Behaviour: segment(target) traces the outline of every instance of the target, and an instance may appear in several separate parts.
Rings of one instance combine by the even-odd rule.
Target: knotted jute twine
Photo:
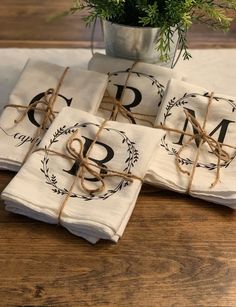
[[[102,132],[108,120],[104,120],[100,126],[90,147],[85,156],[84,153],[84,146],[80,136],[78,136],[79,132],[78,128],[69,138],[66,143],[67,154],[63,154],[59,152],[46,148],[41,148],[34,150],[34,152],[41,151],[45,151],[46,154],[51,154],[70,160],[74,161],[79,166],[77,172],[65,198],[61,204],[58,216],[58,223],[60,224],[62,212],[66,205],[68,200],[71,196],[74,188],[77,182],[79,181],[82,189],[85,193],[89,194],[102,193],[106,187],[104,179],[110,177],[119,177],[131,183],[132,183],[134,179],[144,182],[142,178],[130,173],[126,173],[117,171],[110,168],[106,168],[101,165],[96,164],[89,161],[89,156],[96,143]],[[85,177],[87,172],[88,173],[98,180],[100,186],[97,188],[91,188],[87,186]],[[73,147],[74,143],[78,143],[80,148],[78,151],[74,146]],[[105,172],[101,176],[101,171]]]
[[[197,119],[193,116],[186,110],[184,110],[186,117],[190,122],[196,132],[195,134],[187,133],[187,132],[176,129],[163,125],[155,125],[155,128],[161,129],[166,131],[173,132],[186,135],[190,137],[186,143],[181,146],[175,157],[175,161],[176,165],[178,171],[189,176],[189,180],[186,192],[188,195],[191,191],[194,177],[196,171],[197,165],[202,147],[204,144],[208,144],[209,148],[211,149],[211,153],[217,157],[217,163],[215,181],[209,186],[212,188],[217,185],[220,180],[220,169],[221,165],[220,164],[222,160],[227,163],[231,161],[235,156],[230,156],[230,154],[225,150],[221,147],[227,147],[232,149],[236,149],[236,147],[228,144],[222,143],[216,140],[211,136],[205,130],[210,110],[214,96],[214,93],[212,92],[209,97],[206,111],[202,127]],[[192,140],[200,140],[195,157],[193,162],[193,166],[191,172],[187,171],[183,169],[180,163],[180,155],[187,146],[191,144]]]
[[[29,106],[14,104],[9,104],[4,107],[5,108],[9,108],[23,109],[24,111],[18,118],[14,120],[14,123],[18,124],[22,121],[30,110],[34,110],[42,112],[44,115],[42,119],[42,121],[40,125],[35,132],[34,137],[33,135],[33,140],[26,154],[22,163],[23,165],[31,153],[32,149],[33,149],[42,133],[46,130],[48,122],[52,123],[52,122],[55,118],[56,114],[58,114],[58,112],[54,111],[54,106],[56,102],[60,90],[66,75],[70,67],[66,67],[63,72],[60,78],[56,87],[56,89],[52,88],[48,89],[44,94],[44,97],[40,100],[36,101],[30,105]],[[38,104],[44,105],[44,109],[43,107],[39,107]]]

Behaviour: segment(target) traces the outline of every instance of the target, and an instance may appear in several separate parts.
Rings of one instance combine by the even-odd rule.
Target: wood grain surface
[[[94,246],[81,239],[74,236],[61,227],[53,226],[6,212],[1,202],[0,209],[0,306],[54,306],[58,307],[89,306],[96,306],[185,307],[206,306],[236,307],[236,215],[233,210],[182,195],[155,189],[149,186],[144,186],[140,195],[133,214],[122,239],[116,244],[103,241]],[[90,31],[84,27],[79,16],[71,16],[53,23],[45,23],[45,18],[70,6],[70,0],[0,0],[0,47],[88,47],[90,42]],[[193,28],[189,35],[190,47],[236,47],[236,24],[234,23],[230,32],[225,35],[210,31],[197,26]],[[0,190],[2,191],[13,176],[13,173],[0,171]],[[97,29],[96,36],[97,45],[102,45],[102,37],[99,29]]]
[[[49,17],[69,9],[73,0],[0,0],[0,47],[40,47],[44,48],[59,47],[71,47],[75,48],[82,47],[89,47],[91,38],[91,29],[86,28],[82,20],[85,13],[81,14],[77,14],[51,22],[47,22]],[[236,22],[233,22],[230,32],[226,33],[211,30],[205,26],[199,25],[194,25],[190,31],[188,36],[189,46],[192,48],[211,48],[224,47],[231,48],[236,47]],[[99,47],[103,46],[101,30],[98,23],[95,35],[95,46]]]
[[[81,239],[70,234],[63,228],[34,221],[27,218],[5,212],[2,203],[0,208],[0,262],[1,266],[0,281],[0,306],[140,306],[228,306],[236,307],[236,216],[233,210],[181,195],[144,186],[131,219],[126,230],[123,238],[116,244],[103,241],[94,246]],[[1,191],[13,176],[11,173],[1,172]]]

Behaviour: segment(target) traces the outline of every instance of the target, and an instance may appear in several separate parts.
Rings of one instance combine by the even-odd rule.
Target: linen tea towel
[[[157,126],[164,125],[164,127],[170,128],[170,131],[163,129],[161,139],[157,150],[154,155],[145,178],[145,182],[158,186],[165,187],[183,193],[188,192],[190,195],[220,204],[236,208],[236,189],[235,185],[236,173],[236,115],[235,111],[236,107],[236,98],[230,97],[223,95],[212,93],[208,90],[179,80],[171,80],[158,117],[156,121]]]
[[[18,81],[9,98],[9,103],[3,112],[0,118],[0,168],[16,171],[19,169],[26,156],[30,151],[31,147],[39,143],[42,135],[49,125],[50,121],[45,122],[44,129],[39,128],[46,116],[47,109],[48,107],[48,117],[51,121],[61,108],[65,106],[72,106],[88,112],[95,113],[97,110],[104,93],[107,83],[107,77],[103,74],[82,70],[75,67],[67,69],[67,68],[57,65],[40,61],[29,60],[26,65]],[[47,103],[51,102],[55,104],[51,109],[52,113]],[[51,101],[54,92],[55,102]],[[58,93],[55,92],[58,87]]]
[[[181,79],[183,77],[178,73],[172,69],[151,64],[140,62],[136,63],[130,60],[116,58],[96,53],[90,61],[88,66],[89,70],[105,73],[109,74],[109,81],[106,94],[97,115],[108,119],[112,112],[113,107],[110,103],[105,103],[105,99],[112,101],[109,96],[116,98],[116,100],[121,102],[125,109],[134,115],[127,118],[120,114],[118,114],[116,120],[122,122],[130,122],[148,126],[153,126],[160,105],[163,98],[166,86],[168,82],[171,78],[177,78]]]
[[[132,124],[122,124],[109,120],[97,136],[99,128],[105,120],[72,108],[63,108],[46,133],[40,145],[41,150],[33,152],[21,169],[1,194],[6,204],[6,210],[21,214],[50,223],[57,224],[59,219],[60,224],[76,235],[82,237],[95,244],[99,239],[107,239],[117,242],[122,235],[134,208],[142,184],[141,180],[145,175],[151,155],[157,144],[154,140],[159,140],[159,130]],[[66,146],[75,132],[75,138],[71,145],[78,153],[82,150],[84,157],[87,153],[93,169],[98,171],[98,175],[94,176],[93,172],[86,171],[83,177],[85,186],[90,189],[95,189],[101,187],[99,176],[104,180],[105,186],[99,193],[87,193],[82,187],[82,178],[78,174],[86,163],[68,158],[69,153]],[[108,175],[114,175],[114,171],[121,174],[109,177]],[[92,143],[97,134],[96,144]],[[126,177],[131,176],[132,182]],[[81,140],[83,144],[83,150],[80,144]]]

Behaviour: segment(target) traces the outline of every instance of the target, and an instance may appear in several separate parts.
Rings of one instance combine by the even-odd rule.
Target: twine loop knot
[[[210,146],[211,151],[216,157],[222,161],[227,162],[231,161],[231,157],[227,151],[222,148],[222,144],[211,136],[206,132],[205,128],[203,128],[197,119],[191,114],[186,110],[184,110],[186,117],[192,125],[196,132],[193,136],[194,139],[198,141],[198,143],[202,142],[202,146],[205,142],[206,143]]]

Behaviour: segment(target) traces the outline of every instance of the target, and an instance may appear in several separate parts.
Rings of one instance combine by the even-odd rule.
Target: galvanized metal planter
[[[111,56],[116,57],[124,58],[132,60],[139,60],[150,63],[157,63],[164,66],[173,67],[178,46],[178,35],[176,31],[175,33],[170,48],[170,61],[166,63],[160,62],[160,55],[155,47],[157,42],[160,30],[159,28],[143,27],[134,27],[112,23],[108,21],[104,20],[103,22],[104,36],[106,54]]]

